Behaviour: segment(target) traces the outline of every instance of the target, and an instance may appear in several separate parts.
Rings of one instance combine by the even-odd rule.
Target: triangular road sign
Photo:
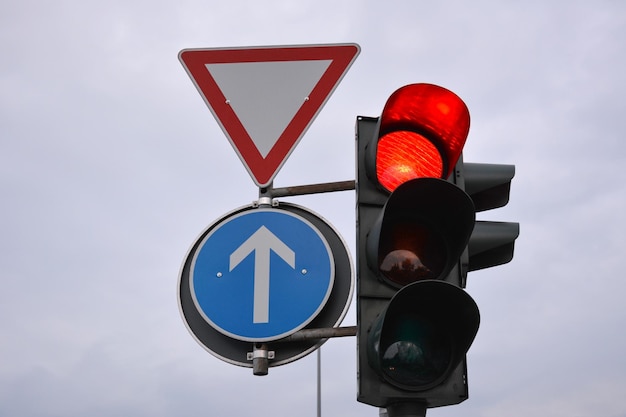
[[[179,52],[179,59],[255,182],[260,188],[269,185],[349,68],[361,49],[357,44],[333,44],[325,45],[282,46],[237,48],[186,49]]]

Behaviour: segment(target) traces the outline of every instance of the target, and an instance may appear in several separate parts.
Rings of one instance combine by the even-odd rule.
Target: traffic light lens
[[[450,336],[431,322],[417,315],[407,313],[397,319],[395,326],[386,332],[381,340],[382,356],[381,364],[383,372],[390,381],[401,386],[416,389],[427,389],[431,385],[438,382],[447,372],[452,360],[452,344]]]
[[[381,236],[379,248],[379,269],[385,278],[400,287],[419,280],[439,278],[446,265],[446,248],[445,243],[440,234],[435,232],[432,228],[419,224],[404,222],[396,222],[393,227]]]
[[[415,178],[426,177],[433,177],[440,178],[443,173],[443,161],[440,153],[433,143],[418,133],[404,130],[399,130],[387,134],[381,137],[378,143],[376,159],[376,173],[378,181],[384,188],[391,192],[401,184]]]
[[[425,159],[421,162],[424,172],[419,174],[424,177],[445,178],[452,172],[460,156],[469,131],[470,119],[469,112],[464,102],[454,93],[444,88],[434,85],[421,83],[404,86],[393,93],[389,98],[383,110],[380,120],[380,133],[379,142],[386,135],[397,131],[402,135],[408,133],[413,136],[419,136],[419,142],[429,142],[428,146],[419,145],[414,151]]]

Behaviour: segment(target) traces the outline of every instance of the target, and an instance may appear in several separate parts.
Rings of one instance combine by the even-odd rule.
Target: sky
[[[481,327],[467,356],[470,399],[459,405],[428,410],[428,416],[517,417],[532,415],[558,417],[626,417],[626,316],[623,262],[626,245],[626,147],[622,141],[626,127],[626,3],[619,1],[385,1],[154,1],[4,0],[0,8],[0,417],[147,416],[316,416],[317,354],[269,370],[268,376],[253,376],[251,369],[226,363],[209,354],[190,335],[179,312],[177,287],[180,267],[192,243],[207,226],[228,212],[257,200],[258,190],[177,59],[178,52],[185,48],[344,43],[359,43],[362,52],[274,180],[277,187],[354,179],[354,128],[357,115],[379,117],[388,95],[403,85],[418,82],[436,83],[457,93],[467,104],[473,120],[464,150],[465,161],[516,165],[508,206],[479,214],[480,219],[519,222],[521,231],[511,264],[470,273],[466,289],[481,309]],[[322,416],[378,416],[378,408],[356,402],[356,358],[354,337],[331,339],[321,348]],[[283,198],[319,213],[339,231],[355,258],[355,207],[353,190],[328,194]],[[354,298],[342,325],[356,324]]]

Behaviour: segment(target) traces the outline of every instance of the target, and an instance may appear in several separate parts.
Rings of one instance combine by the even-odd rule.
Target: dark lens
[[[416,315],[406,314],[397,321],[397,325],[386,333],[381,341],[381,347],[383,352],[382,361],[382,368],[387,377],[400,385],[419,389],[435,382],[446,373],[450,365],[452,354],[451,340],[448,334]]]

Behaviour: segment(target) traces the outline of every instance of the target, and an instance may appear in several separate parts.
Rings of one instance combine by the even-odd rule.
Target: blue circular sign
[[[239,213],[225,219],[214,227],[201,243],[192,261],[190,273],[190,289],[194,304],[202,316],[213,328],[230,337],[245,341],[270,341],[285,337],[304,327],[315,318],[327,302],[333,287],[335,262],[329,244],[319,230],[307,220],[296,214],[282,210],[260,208]]]

